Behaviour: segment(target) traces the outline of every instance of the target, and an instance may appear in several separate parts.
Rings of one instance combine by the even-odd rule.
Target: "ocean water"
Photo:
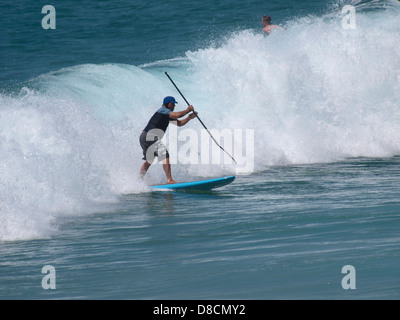
[[[54,1],[56,29],[42,28],[42,3],[6,0],[0,15],[0,299],[9,299],[306,299],[400,299],[400,291],[400,23],[400,1],[293,1],[189,1]],[[165,139],[170,153],[174,180],[182,181],[236,174],[234,183],[211,192],[150,192],[147,184],[166,182],[161,164],[152,165],[144,182],[137,176],[143,159],[138,136],[166,94],[177,98],[179,111],[187,105],[165,75],[167,71],[220,143],[239,161],[235,166],[213,142],[196,118],[180,129],[171,125]],[[262,33],[260,19],[267,13],[281,28],[268,36]],[[355,15],[341,10],[347,5],[354,9]]]

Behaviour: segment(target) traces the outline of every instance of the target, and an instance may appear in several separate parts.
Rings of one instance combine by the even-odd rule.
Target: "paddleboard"
[[[209,190],[224,186],[234,181],[235,176],[227,176],[229,177],[224,177],[205,180],[196,181],[179,183],[172,184],[158,185],[153,185],[149,187],[152,189],[157,189],[180,190]]]

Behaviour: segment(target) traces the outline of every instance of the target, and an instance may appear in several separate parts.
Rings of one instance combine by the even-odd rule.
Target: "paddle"
[[[237,164],[237,163],[233,157],[225,150],[223,148],[216,140],[212,135],[208,129],[199,117],[197,113],[195,113],[195,114],[197,118],[208,133],[212,139],[220,148],[223,151]],[[190,105],[190,104],[183,95],[177,86],[171,78],[167,72],[165,72],[166,75],[174,86],[185,101],[186,102],[189,107]]]

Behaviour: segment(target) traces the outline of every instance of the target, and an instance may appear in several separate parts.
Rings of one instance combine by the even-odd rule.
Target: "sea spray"
[[[388,13],[378,12],[373,14],[358,12],[356,30],[343,30],[340,13],[317,17],[311,16],[288,21],[283,29],[266,36],[257,31],[248,29],[231,33],[217,45],[187,52],[186,56],[152,63],[138,67],[124,64],[92,64],[78,65],[47,73],[22,84],[19,93],[0,95],[0,150],[2,162],[0,169],[0,241],[48,237],[58,230],[60,217],[101,212],[107,204],[116,201],[121,194],[146,191],[145,184],[166,181],[161,165],[151,166],[145,181],[138,179],[139,169],[143,161],[138,139],[149,118],[160,106],[164,96],[173,95],[178,99],[177,111],[186,108],[185,104],[163,73],[167,70],[212,132],[254,132],[254,172],[265,170],[275,165],[338,161],[350,157],[388,157],[400,154],[400,53],[398,11]],[[189,180],[196,176],[219,176],[232,170],[232,164],[206,162],[198,163],[185,163],[177,158],[172,170],[174,178],[179,181]],[[194,119],[184,128],[197,131],[197,137],[202,137],[202,126]],[[177,139],[166,146],[178,150],[188,142]],[[239,141],[231,140],[232,148],[246,148],[245,140]],[[198,160],[205,156],[199,148]],[[223,147],[231,146],[221,141]]]
[[[373,25],[369,16],[360,15],[356,30],[346,30],[342,28],[339,17],[326,19],[315,17],[309,17],[291,22],[282,30],[266,37],[249,30],[238,32],[227,38],[223,45],[187,53],[193,65],[193,76],[202,95],[207,97],[207,104],[213,106],[212,125],[221,127],[232,126],[255,129],[255,149],[256,167],[260,170],[270,165],[290,163],[309,163],[335,161],[349,157],[368,156],[392,156],[400,153],[400,104],[400,44],[397,40],[400,31],[397,16],[378,16],[373,18]]]
[[[56,218],[65,215],[77,215],[100,211],[104,204],[116,201],[116,196],[123,192],[138,192],[144,188],[137,176],[136,171],[139,163],[131,153],[132,149],[125,148],[123,140],[115,138],[112,129],[90,113],[88,108],[71,100],[51,97],[24,88],[17,97],[0,96],[0,136],[2,165],[1,170],[1,216],[0,239],[7,240],[33,238],[46,236],[55,231]]]

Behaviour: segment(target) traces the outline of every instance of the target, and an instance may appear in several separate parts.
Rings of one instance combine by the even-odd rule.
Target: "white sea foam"
[[[310,163],[340,160],[347,157],[370,156],[392,156],[400,153],[400,51],[398,14],[369,16],[361,14],[357,17],[357,28],[353,30],[342,29],[340,16],[327,18],[308,17],[288,24],[284,30],[275,32],[269,37],[247,30],[232,35],[220,46],[187,53],[194,66],[193,80],[197,83],[201,95],[207,97],[202,108],[208,108],[214,126],[225,127],[255,128],[256,167],[260,170],[269,165],[289,163]],[[199,95],[199,104],[204,102]]]
[[[160,105],[164,96],[173,94],[178,100],[177,111],[185,108],[186,104],[166,77],[163,71],[168,71],[186,97],[197,109],[201,118],[210,130],[254,130],[254,170],[263,170],[273,165],[338,161],[347,157],[386,157],[400,154],[400,29],[398,12],[372,14],[358,14],[356,30],[344,30],[339,16],[311,17],[289,22],[283,30],[277,30],[268,37],[252,30],[244,30],[230,35],[218,45],[187,53],[186,57],[137,67],[117,64],[95,65],[80,65],[44,75],[32,80],[16,95],[0,95],[0,153],[2,161],[0,168],[0,240],[13,240],[46,237],[56,231],[59,216],[85,214],[102,210],[104,204],[115,201],[120,194],[145,191],[144,184],[138,177],[142,154],[138,138],[147,121]],[[188,179],[191,175],[214,176],[231,171],[234,165],[214,164],[181,164],[173,166],[174,177],[179,180]],[[153,165],[149,171],[148,181],[158,182],[165,179],[161,165]],[[186,128],[196,129],[201,137],[202,126],[195,119]],[[240,142],[233,141],[232,148],[239,148]],[[185,142],[177,140],[178,148]]]
[[[0,194],[1,206],[0,240],[26,239],[47,236],[56,229],[56,218],[63,215],[84,214],[101,210],[101,205],[115,201],[118,194],[125,192],[136,192],[144,188],[137,174],[139,162],[132,156],[132,150],[129,146],[137,140],[132,137],[117,138],[112,127],[106,124],[103,118],[96,117],[90,109],[83,104],[58,97],[54,98],[28,90],[23,89],[18,97],[0,96],[0,151],[2,162],[0,169]]]

